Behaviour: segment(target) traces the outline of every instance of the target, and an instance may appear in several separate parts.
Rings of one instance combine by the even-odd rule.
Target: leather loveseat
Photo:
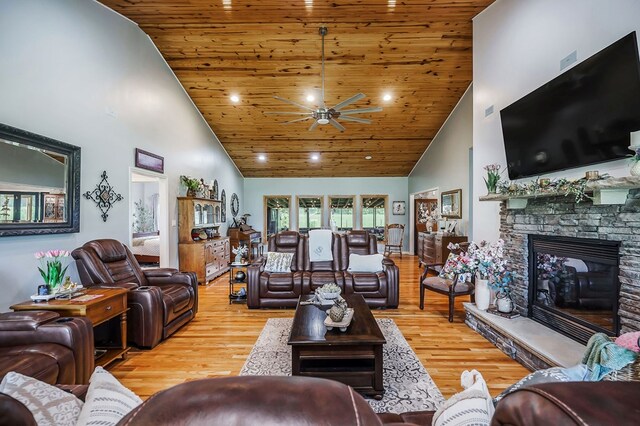
[[[156,268],[142,270],[129,249],[117,240],[104,239],[91,241],[73,251],[72,255],[76,261],[81,281],[84,286],[116,286],[129,289],[128,298],[128,327],[127,338],[137,346],[152,348],[195,317],[198,306],[198,296],[197,279],[195,273],[186,273],[168,268]]]
[[[33,377],[50,384],[87,384],[94,367],[94,341],[93,328],[90,320],[84,317],[62,318],[55,312],[47,311],[20,311],[0,314],[0,381],[10,371]]]
[[[333,233],[332,238],[333,261],[313,262],[309,261],[309,245],[307,236],[294,231],[287,231],[276,234],[269,239],[268,252],[285,252],[294,254],[290,273],[273,273],[263,270],[267,259],[262,259],[248,268],[247,304],[249,308],[268,308],[295,307],[300,295],[309,294],[317,288],[328,283],[334,283],[341,287],[345,294],[362,294],[369,307],[397,308],[399,300],[399,277],[398,268],[392,260],[385,257],[383,261],[383,270],[379,272],[349,272],[349,254],[371,255],[377,253],[377,240],[375,236],[363,230],[354,230],[343,234]]]
[[[253,425],[323,425],[330,426],[361,425],[366,426],[389,425],[431,425],[434,411],[407,412],[402,414],[386,413],[376,414],[363,397],[344,384],[324,379],[304,377],[244,376],[197,380],[181,384],[155,394],[119,421],[118,425],[166,426],[183,425],[197,426],[220,425],[246,426]],[[560,425],[574,426],[629,425],[636,424],[640,411],[637,407],[637,396],[640,392],[640,382],[576,382],[542,384],[523,388],[503,398],[497,406],[491,426],[537,426]],[[0,425],[36,425],[30,413],[19,401],[0,393]],[[74,393],[80,397],[83,389],[73,389]]]

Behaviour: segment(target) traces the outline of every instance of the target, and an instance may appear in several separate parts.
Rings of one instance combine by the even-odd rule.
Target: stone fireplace
[[[640,189],[630,190],[625,205],[594,205],[589,199],[578,204],[569,196],[531,198],[523,209],[507,209],[506,203],[502,203],[500,218],[501,237],[505,240],[505,253],[518,276],[514,283],[513,299],[520,314],[531,318],[584,344],[595,331],[614,335],[623,332],[640,330]]]

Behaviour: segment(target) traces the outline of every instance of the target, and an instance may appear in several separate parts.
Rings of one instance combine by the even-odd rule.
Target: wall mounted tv
[[[618,159],[629,155],[630,132],[640,130],[640,64],[636,34],[633,32],[595,54],[529,94],[500,111],[509,176],[510,180]]]

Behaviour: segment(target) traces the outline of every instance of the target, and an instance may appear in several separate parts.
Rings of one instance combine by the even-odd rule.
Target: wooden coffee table
[[[383,380],[383,346],[386,341],[362,295],[346,295],[348,306],[354,308],[354,317],[346,332],[342,332],[337,329],[327,331],[324,322],[327,315],[325,311],[314,305],[297,305],[291,332],[288,343],[292,348],[292,375],[308,376],[331,379],[347,384],[363,395],[381,399],[384,393]],[[312,299],[313,295],[300,296],[299,301]]]
[[[93,288],[81,290],[78,297],[60,300],[54,299],[47,302],[40,302],[28,301],[12,305],[11,309],[15,311],[40,310],[48,310],[57,312],[62,316],[87,316],[95,327],[119,316],[120,336],[114,336],[114,340],[119,341],[117,345],[98,349],[102,349],[104,353],[96,361],[96,365],[105,366],[119,357],[125,358],[130,348],[127,345],[127,289],[116,287],[93,287]]]

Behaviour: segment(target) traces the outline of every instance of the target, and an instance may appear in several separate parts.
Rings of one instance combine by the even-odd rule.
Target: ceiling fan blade
[[[367,119],[363,119],[355,117],[345,116],[340,116],[340,120],[356,122],[364,124],[371,124],[372,122],[371,120]]]
[[[340,111],[340,116],[346,115],[364,113],[380,112],[384,109],[381,107],[370,107],[372,108],[368,108],[356,109],[350,110]]]
[[[281,124],[290,124],[302,121],[305,121],[312,118],[311,116],[307,117],[306,117],[289,121],[284,122]]]
[[[279,97],[280,96],[274,96],[275,99],[282,101],[309,111],[315,111],[315,110],[306,106],[287,99]]]
[[[313,115],[313,113],[311,112],[286,112],[268,111],[264,111],[263,113],[266,115]]]
[[[333,126],[341,132],[343,132],[345,129],[341,124],[334,119],[333,118],[329,120],[329,124],[333,125]]]
[[[309,127],[308,131],[313,131],[319,124],[317,120]]]
[[[359,93],[334,106],[332,109],[338,111],[342,108],[361,99],[366,97],[366,95],[362,93]]]

